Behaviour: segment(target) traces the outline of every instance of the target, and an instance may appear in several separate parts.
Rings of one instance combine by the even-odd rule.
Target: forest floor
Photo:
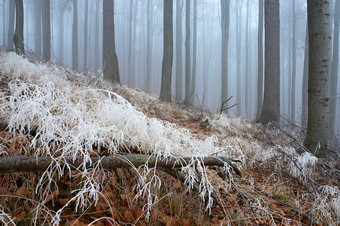
[[[153,118],[163,122],[169,122],[176,128],[186,128],[195,139],[204,140],[213,136],[216,140],[216,146],[223,148],[234,147],[235,155],[243,163],[237,164],[242,174],[241,176],[235,174],[223,177],[217,167],[207,168],[206,173],[213,187],[213,206],[207,210],[207,200],[203,200],[199,191],[188,191],[187,186],[178,179],[160,170],[156,170],[162,184],[157,191],[158,200],[152,206],[149,219],[146,219],[146,212],[143,208],[147,201],[142,198],[136,199],[134,187],[138,181],[136,172],[132,169],[119,169],[103,172],[104,181],[100,189],[102,196],[84,210],[80,211],[76,202],[72,200],[74,189],[82,182],[74,169],[55,180],[56,185],[42,201],[37,190],[37,185],[44,172],[0,173],[0,222],[12,225],[49,224],[58,210],[62,209],[59,224],[64,225],[218,225],[331,225],[340,224],[340,200],[339,147],[334,145],[327,155],[327,159],[319,160],[306,153],[302,145],[303,130],[288,123],[279,127],[273,125],[265,126],[253,123],[244,119],[231,116],[212,113],[205,109],[185,105],[181,102],[163,103],[154,95],[150,95],[138,89],[132,89],[122,86],[114,86],[108,83],[95,84],[98,80],[91,80],[85,84],[111,90],[121,96],[133,105],[135,109],[149,118]],[[32,136],[0,130],[0,157],[23,155],[33,155]],[[8,71],[4,71],[0,60],[0,73],[1,105],[3,108],[11,79]],[[2,113],[0,120],[8,120],[8,116]],[[73,82],[80,82],[74,77]],[[200,183],[199,179],[195,182]]]

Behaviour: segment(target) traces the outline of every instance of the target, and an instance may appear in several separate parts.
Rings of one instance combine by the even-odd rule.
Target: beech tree
[[[266,0],[265,3],[265,71],[264,94],[264,100],[261,115],[258,121],[264,124],[271,122],[278,122],[280,115],[280,53],[279,48],[280,44],[279,35],[279,0]]]
[[[221,62],[221,106],[228,98],[228,54],[229,34],[229,24],[230,16],[229,9],[230,1],[228,0],[221,0],[221,29],[222,35]]]
[[[182,18],[183,4],[183,0],[176,0],[176,99],[181,101],[182,97],[182,80],[183,72],[182,59],[183,61],[182,52],[182,47],[183,43],[182,42]]]
[[[261,113],[263,101],[263,4],[264,0],[259,0],[259,7],[258,18],[259,22],[258,29],[258,70],[257,74],[258,78],[257,83],[257,110],[255,120],[259,119]]]
[[[73,20],[72,37],[72,63],[73,69],[78,70],[78,13],[77,0],[73,0]]]
[[[329,0],[308,0],[307,4],[308,16],[309,59],[308,82],[308,114],[307,133],[304,143],[306,148],[312,152],[317,156],[323,156],[327,147],[329,132],[329,79],[331,60],[331,40],[330,17],[330,11]]]
[[[162,101],[166,101],[170,102],[171,100],[171,77],[172,73],[173,53],[173,1],[171,0],[164,0],[163,17],[163,51],[162,74],[162,78],[161,85],[160,98]]]
[[[47,61],[49,61],[51,58],[51,38],[50,11],[50,0],[43,0],[44,9],[43,10],[43,51],[43,59]]]
[[[190,80],[191,73],[190,72],[191,58],[190,49],[191,51],[190,45],[191,47],[190,36],[191,32],[190,31],[190,0],[186,0],[186,4],[185,21],[185,33],[186,31],[185,40],[185,98],[184,103],[186,104],[190,104],[190,87],[191,87],[190,82],[191,78]]]
[[[114,17],[114,1],[110,0],[104,0],[103,3],[103,68],[104,78],[113,82],[120,83],[120,77],[119,73],[118,60],[116,52],[115,43]]]
[[[24,18],[23,1],[21,0],[15,0],[16,12],[16,22],[15,31],[13,39],[15,46],[16,52],[19,54],[23,54],[25,53],[24,48],[24,35],[23,31],[24,23]]]

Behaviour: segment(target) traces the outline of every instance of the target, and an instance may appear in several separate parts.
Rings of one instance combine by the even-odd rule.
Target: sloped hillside
[[[43,224],[79,225],[83,224],[104,225],[195,225],[282,224],[297,225],[314,223],[327,225],[340,223],[339,171],[332,162],[324,163],[304,150],[297,136],[291,130],[270,126],[266,127],[223,114],[213,114],[203,109],[185,106],[179,103],[161,103],[156,96],[146,94],[139,90],[109,84],[97,77],[69,71],[62,67],[35,62],[12,53],[2,52],[0,58],[0,118],[1,122],[0,165],[5,162],[14,166],[23,163],[22,156],[33,157],[29,169],[36,167],[36,172],[0,172],[0,222],[10,225]],[[129,166],[124,168],[106,169],[107,159],[120,161]],[[131,156],[143,157],[143,163],[137,166]],[[206,166],[205,158],[217,162],[216,166]],[[44,169],[38,168],[43,165],[42,158],[50,160]]]

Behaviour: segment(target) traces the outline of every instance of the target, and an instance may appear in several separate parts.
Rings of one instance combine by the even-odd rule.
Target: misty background
[[[163,0],[114,0],[114,6],[115,38],[120,72],[121,84],[132,88],[136,87],[150,93],[159,94],[161,85],[161,77],[163,50]],[[90,71],[101,75],[102,65],[103,4],[101,0],[50,0],[51,20],[51,39],[52,61],[70,68],[84,72]],[[259,13],[259,1],[241,0],[230,0],[230,11],[228,61],[228,96],[232,97],[227,106],[237,105],[228,110],[228,114],[245,117],[251,120],[255,119],[257,108],[258,49]],[[193,31],[193,23],[197,23],[197,33],[194,104],[198,107],[202,105],[213,112],[219,111],[221,107],[221,5],[219,0],[199,0],[190,2],[191,12],[191,68],[194,60]],[[306,0],[285,0],[280,2],[280,22],[281,112],[282,117],[300,126],[302,115],[302,97],[303,75],[305,67],[305,51],[307,8]],[[174,28],[174,56],[172,78],[172,92],[173,98],[183,102],[185,91],[185,8],[188,1],[180,0],[174,0],[173,24]],[[43,0],[24,0],[24,40],[26,53],[33,52],[38,56],[42,56],[43,22]],[[0,43],[10,49],[14,49],[10,24],[14,25],[12,21],[14,10],[14,0],[2,0],[0,4],[1,8],[1,16]],[[182,71],[178,74],[176,62],[176,52],[178,24],[182,27]],[[339,94],[340,80],[338,79],[336,102],[335,135],[340,134],[340,101]],[[75,67],[72,51],[74,44],[78,46],[78,59]],[[181,78],[181,93],[176,93],[176,78]],[[331,20],[333,25],[334,15],[334,1],[331,1]],[[151,78],[151,87],[147,88],[146,79],[148,72]],[[77,25],[78,35],[75,42],[73,34],[75,25]],[[151,54],[147,54],[148,40]],[[197,19],[193,12],[197,6]],[[181,15],[181,21],[177,22],[178,15]],[[148,71],[148,63],[152,66]],[[242,88],[238,90],[238,82]]]

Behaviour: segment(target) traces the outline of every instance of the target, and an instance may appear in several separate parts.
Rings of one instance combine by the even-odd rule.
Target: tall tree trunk
[[[171,100],[171,76],[172,72],[173,54],[173,1],[165,0],[164,0],[163,23],[163,52],[162,73],[162,77],[160,97],[161,100],[170,102]]]
[[[95,70],[99,70],[100,68],[100,52],[99,35],[100,37],[99,30],[99,15],[100,17],[99,2],[101,0],[97,0],[96,2],[96,6],[95,23],[95,45],[94,49],[95,53]]]
[[[287,109],[287,117],[291,120],[290,115],[291,117],[291,112],[292,106],[291,102],[292,98],[292,31],[292,17],[289,15],[288,22],[289,20],[288,27],[287,35],[288,45],[288,57],[287,62],[288,60],[287,72],[286,76],[288,80],[287,85],[288,89],[286,94],[285,92],[283,95],[283,99],[286,100],[287,106],[286,108],[285,106],[285,102],[282,103],[283,107],[283,109]],[[289,14],[292,14],[291,13],[291,9],[292,1],[295,1],[293,0],[288,0],[289,4],[288,11],[289,9]]]
[[[291,106],[290,119],[294,124],[295,120],[295,98],[296,74],[296,23],[295,0],[293,0],[292,3],[292,80],[291,99]]]
[[[185,26],[186,30],[185,45],[185,98],[184,103],[186,104],[190,104],[190,86],[191,88],[190,81],[191,80],[190,77],[191,76],[190,69],[191,62],[190,51],[190,45],[191,47],[190,40],[190,0],[186,0],[186,16]]]
[[[115,40],[114,17],[114,1],[110,0],[104,0],[103,3],[103,68],[104,78],[113,82],[120,83],[120,77],[119,73],[118,60],[115,47]]]
[[[21,0],[15,0],[16,10],[16,24],[14,36],[13,40],[15,45],[16,51],[19,54],[25,54],[24,47],[24,18],[23,1]]]
[[[194,101],[196,81],[196,69],[197,53],[196,55],[197,49],[197,1],[194,1],[193,4],[193,43],[193,57],[192,70],[192,74],[191,79],[192,77],[191,84],[191,98],[190,102],[193,103]]]
[[[130,0],[130,4],[129,25],[129,38],[128,36],[129,42],[128,59],[128,82],[127,82],[130,87],[132,84],[132,32],[133,26],[132,28],[133,16],[133,6],[134,0]]]
[[[245,65],[246,69],[245,78],[245,85],[244,83],[245,89],[245,96],[244,100],[245,106],[245,110],[246,116],[250,117],[250,78],[250,69],[249,48],[249,20],[250,14],[249,16],[250,11],[249,6],[250,0],[247,0],[247,9],[246,22],[245,47],[246,51],[245,55],[246,61]]]
[[[7,45],[9,49],[12,49],[14,44],[13,42],[15,21],[15,1],[11,0],[9,0],[9,18],[8,35],[8,43]]]
[[[6,29],[5,31],[6,27],[6,0],[3,0],[3,10],[2,14],[3,28],[2,30],[3,34],[3,45],[5,45],[6,41]]]
[[[265,72],[264,95],[264,100],[261,115],[259,120],[262,124],[266,124],[270,122],[279,122],[280,112],[280,52],[279,45],[280,47],[279,32],[279,0],[266,0],[265,3]]]
[[[59,34],[58,44],[59,50],[59,59],[60,63],[64,64],[64,18],[63,20],[64,15],[65,5],[61,4],[59,6],[59,22],[58,26]]]
[[[310,0],[307,2],[308,18],[309,46],[309,61],[308,94],[308,117],[307,134],[304,142],[306,147],[307,148],[318,156],[323,156],[327,147],[329,132],[329,90],[330,60],[331,56],[330,52],[331,48],[330,13],[329,0]]]
[[[35,1],[34,2],[35,6],[34,8],[35,22],[34,24],[35,34],[34,38],[35,42],[35,53],[40,56],[42,55],[41,46],[42,48],[42,8],[42,4],[41,0],[37,0]]]
[[[237,47],[236,56],[236,61],[237,65],[236,69],[237,81],[237,104],[238,102],[237,109],[237,115],[241,116],[242,104],[242,96],[241,77],[241,48],[242,50],[241,41],[241,15],[241,4],[238,0],[237,2],[236,9],[236,49]]]
[[[49,61],[51,58],[51,36],[50,17],[50,0],[43,0],[44,7],[43,14],[43,58],[45,61]]]
[[[228,98],[228,54],[229,34],[229,22],[230,14],[229,9],[230,1],[228,0],[221,0],[221,28],[222,34],[221,63],[221,106]]]
[[[183,0],[176,0],[176,99],[178,100],[182,100],[182,92],[183,86],[182,82],[183,70],[182,62],[183,58],[182,47],[182,18]]]
[[[147,51],[146,64],[147,70],[146,68],[147,78],[147,87],[146,91],[150,93],[152,88],[152,53],[153,47],[152,49],[153,43],[153,38],[152,34],[153,34],[152,30],[153,28],[152,24],[153,18],[153,1],[149,0],[147,3]]]
[[[258,27],[258,70],[257,75],[258,73],[257,86],[257,110],[255,119],[258,120],[260,116],[262,108],[263,102],[263,1],[265,0],[259,0],[259,5],[258,22],[259,20]]]
[[[74,70],[78,70],[78,13],[77,4],[77,0],[73,0],[73,21],[72,38],[72,62],[73,68]]]
[[[307,127],[307,117],[308,111],[307,113],[308,107],[308,60],[309,62],[308,57],[309,53],[308,48],[309,50],[308,37],[308,20],[306,26],[305,42],[304,61],[303,79],[302,96],[302,113],[301,126],[303,129]]]
[[[85,16],[84,31],[84,70],[87,71],[88,67],[88,0],[85,0],[85,13],[84,18]]]
[[[339,54],[340,49],[339,48],[339,35],[340,13],[340,0],[336,0],[335,6],[334,23],[333,45],[333,52],[331,69],[330,86],[330,116],[329,127],[330,135],[333,136],[335,132],[335,128],[336,102],[337,89],[338,79]]]

